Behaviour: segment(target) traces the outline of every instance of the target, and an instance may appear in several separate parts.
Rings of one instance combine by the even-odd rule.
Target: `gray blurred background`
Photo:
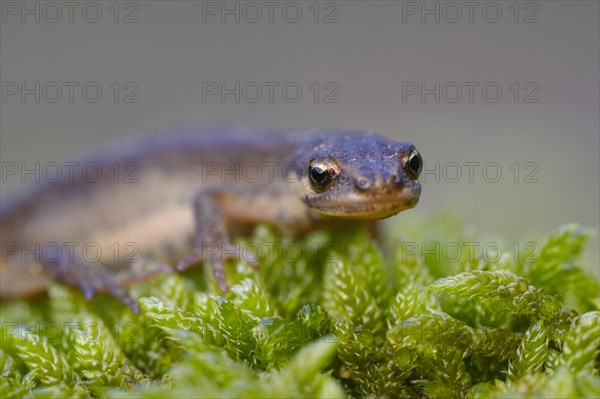
[[[450,210],[478,231],[510,241],[534,238],[563,223],[574,222],[599,230],[599,47],[599,1],[476,2],[397,2],[389,1],[203,2],[199,1],[75,2],[66,7],[62,2],[2,1],[0,65],[2,86],[0,125],[2,162],[33,163],[61,162],[77,153],[122,135],[196,123],[232,123],[271,127],[332,127],[373,130],[391,137],[414,142],[426,161],[422,199],[417,208],[393,218],[396,223],[417,224],[426,217]],[[3,174],[2,196],[19,188],[22,179]],[[587,257],[598,273],[598,240],[595,236]],[[207,89],[226,87],[235,91],[235,81],[240,83],[238,103],[234,94],[212,94]],[[262,87],[262,97],[257,98],[256,86]],[[273,98],[269,98],[268,84],[273,87]]]

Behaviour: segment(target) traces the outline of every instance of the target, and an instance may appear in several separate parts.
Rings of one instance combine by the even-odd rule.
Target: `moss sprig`
[[[437,219],[433,227],[425,223],[412,231],[405,227],[384,256],[379,246],[362,228],[314,232],[302,237],[287,236],[263,225],[256,228],[253,234],[236,241],[255,253],[262,268],[257,272],[245,261],[227,261],[229,292],[221,293],[208,271],[162,275],[131,289],[143,312],[135,315],[111,298],[101,297],[87,302],[77,291],[55,284],[51,286],[47,297],[35,302],[0,303],[2,326],[0,333],[0,396],[10,398],[34,397],[129,398],[232,397],[308,397],[313,398],[370,397],[445,398],[600,397],[600,323],[598,280],[583,271],[582,252],[591,232],[573,224],[561,227],[541,239],[535,253],[520,253],[515,259],[505,255],[511,250],[503,246],[503,257],[466,256],[476,234],[447,219]],[[448,241],[465,252],[451,261],[443,252]]]

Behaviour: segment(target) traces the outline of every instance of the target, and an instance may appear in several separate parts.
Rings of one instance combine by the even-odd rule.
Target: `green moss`
[[[473,251],[476,235],[463,233],[455,223],[440,220],[434,226],[423,226],[409,238],[397,239],[386,257],[362,229],[312,233],[299,239],[287,236],[261,225],[251,235],[237,242],[258,256],[262,268],[257,272],[244,262],[227,263],[230,292],[222,295],[206,271],[161,276],[131,289],[143,309],[137,316],[111,298],[101,297],[87,303],[79,292],[54,284],[46,298],[34,302],[2,303],[2,328],[0,355],[0,398],[41,397],[178,397],[429,397],[433,398],[600,397],[600,300],[598,280],[582,271],[579,258],[591,231],[572,225],[560,227],[531,247],[535,250],[515,252],[513,246],[494,245],[496,253]]]

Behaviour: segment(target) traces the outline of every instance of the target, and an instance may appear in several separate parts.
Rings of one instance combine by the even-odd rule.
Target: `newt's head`
[[[412,143],[404,142],[396,142],[372,133],[358,132],[354,133],[334,133],[323,135],[321,143],[314,143],[304,158],[302,180],[305,193],[305,202],[320,216],[347,219],[374,220],[388,217],[415,206],[419,199],[421,188],[418,178],[423,164],[422,158]]]

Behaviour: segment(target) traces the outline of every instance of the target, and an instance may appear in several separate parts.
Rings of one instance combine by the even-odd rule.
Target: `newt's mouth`
[[[419,193],[411,193],[403,194],[405,195],[374,198],[356,198],[337,201],[314,199],[310,204],[313,209],[322,216],[342,219],[365,220],[365,221],[383,219],[394,215],[400,212],[415,207],[419,200]]]

